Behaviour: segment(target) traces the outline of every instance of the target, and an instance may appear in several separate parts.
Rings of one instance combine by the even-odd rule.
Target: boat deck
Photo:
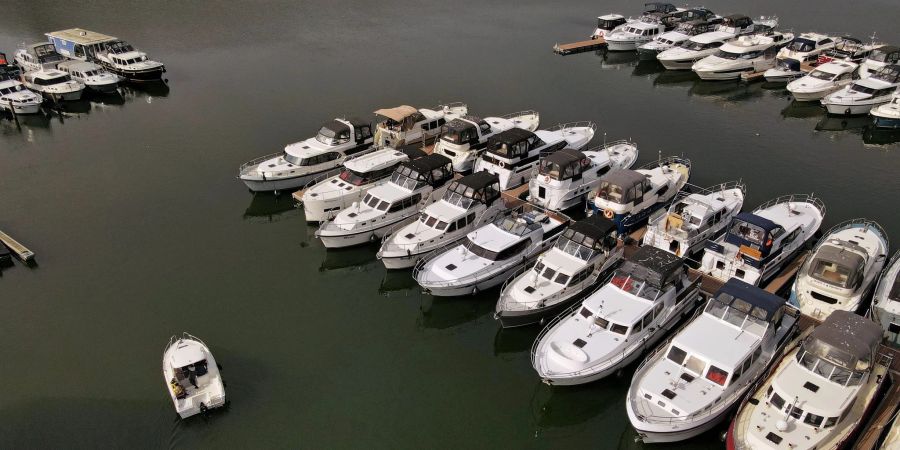
[[[553,48],[554,53],[561,55],[566,55],[590,51],[606,49],[607,44],[603,38],[597,38],[565,44],[556,44]]]

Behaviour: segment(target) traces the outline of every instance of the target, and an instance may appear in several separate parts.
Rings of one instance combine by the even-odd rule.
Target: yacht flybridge
[[[160,81],[166,69],[162,63],[148,59],[147,54],[136,49],[128,43],[118,38],[78,28],[45,33],[57,51],[68,58],[96,63],[102,66],[112,73],[132,82],[145,82]]]
[[[226,406],[224,384],[217,363],[206,344],[199,339],[187,333],[183,333],[182,337],[172,336],[167,344],[162,361],[162,368],[164,380],[177,412],[182,419],[219,407]]]
[[[500,214],[508,209],[501,196],[499,180],[496,175],[480,171],[453,181],[440,199],[422,209],[417,220],[403,226],[395,226],[390,234],[385,236],[377,256],[388,269],[400,269],[411,268],[428,253],[465,238],[469,232],[492,221]]]
[[[728,80],[737,79],[745,72],[761,72],[773,67],[776,60],[776,55],[781,48],[789,44],[794,37],[792,33],[784,33],[772,31],[765,34],[757,34],[739,37],[723,44],[717,52],[697,62],[692,66],[692,70],[703,80]]]
[[[25,72],[22,78],[25,86],[31,90],[41,94],[46,98],[56,101],[59,100],[71,101],[80,99],[83,93],[85,86],[81,83],[72,79],[68,74],[56,69],[41,69],[32,71]]]
[[[625,401],[627,414],[641,441],[649,443],[682,441],[708,431],[722,421],[772,363],[780,358],[787,343],[793,338],[797,325],[796,311],[785,305],[785,299],[736,279],[731,279],[709,300],[704,310],[686,325],[668,342],[662,345],[642,363],[635,373]]]
[[[751,213],[740,213],[733,219],[724,235],[716,239],[707,242],[701,264],[701,271],[724,281],[733,278],[757,285],[775,275],[786,262],[790,261],[820,227],[825,213],[825,206],[819,199],[809,195],[790,195],[774,199],[758,207]]]
[[[721,45],[738,36],[749,34],[764,28],[762,25],[755,25],[752,19],[744,15],[733,15],[725,17],[714,30],[694,36],[682,42],[677,46],[664,50],[657,55],[657,59],[667,70],[690,70],[694,63],[716,52]]]
[[[409,144],[420,143],[429,143],[436,139],[445,124],[468,113],[467,105],[457,102],[438,106],[433,109],[419,109],[406,105],[402,105],[397,107],[377,110],[373,113],[380,118],[376,126],[375,137],[375,142],[378,147],[391,147],[398,148]]]
[[[877,128],[892,129],[900,129],[900,90],[895,90],[895,91],[889,102],[873,108],[870,113],[873,119],[873,126]]]
[[[613,276],[610,282],[590,295],[586,300],[567,311],[549,324],[538,336],[532,349],[532,365],[545,383],[556,385],[574,385],[599,380],[630,364],[674,327],[684,315],[696,306],[699,292],[699,276],[689,277],[684,261],[668,252],[652,247],[642,247],[626,260]]]
[[[453,176],[450,160],[442,155],[432,154],[401,163],[391,176],[390,181],[371,188],[359,202],[354,202],[348,207],[338,212],[333,219],[322,224],[315,234],[327,248],[337,248],[363,244],[383,237],[393,229],[415,220],[421,207],[442,196]]]
[[[682,257],[688,257],[702,249],[706,241],[718,237],[742,208],[747,189],[740,181],[717,185],[688,194],[682,192],[667,210],[658,210],[649,220],[647,230],[643,237],[643,245],[656,247]]]
[[[499,133],[512,128],[519,128],[534,132],[539,125],[540,117],[537,112],[529,110],[513,113],[499,117],[487,117],[483,119],[475,116],[464,116],[451,120],[441,128],[440,137],[435,144],[433,153],[445,155],[452,160],[454,169],[458,172],[467,172],[472,170],[475,161],[487,146],[489,138]]]
[[[691,169],[691,163],[688,159],[672,156],[652,162],[637,170],[626,169],[608,173],[601,178],[598,189],[588,196],[588,204],[591,214],[601,214],[616,223],[620,234],[625,234],[644,222],[655,211],[668,205],[688,181]]]
[[[888,263],[878,282],[873,298],[871,313],[873,318],[882,326],[886,343],[895,348],[900,348],[900,251],[896,251]]]
[[[45,69],[56,69],[57,64],[66,60],[62,55],[58,53],[52,44],[44,42],[28,45],[22,49],[18,49],[14,55],[15,63],[25,71],[39,71]]]
[[[561,211],[584,204],[586,195],[600,184],[600,177],[611,171],[627,169],[633,165],[638,155],[637,145],[629,141],[621,140],[583,151],[567,148],[554,152],[540,160],[538,171],[529,182],[528,201],[551,210]]]
[[[765,71],[764,76],[767,82],[788,82],[803,75],[801,64],[814,64],[818,62],[819,56],[834,48],[837,38],[819,33],[803,33],[792,40],[789,44],[778,51],[775,66]]]
[[[417,263],[412,275],[426,293],[436,296],[450,296],[474,294],[500,285],[514,272],[533,261],[539,254],[551,246],[570,221],[568,217],[525,203],[508,213],[498,216],[495,220],[468,233],[462,241],[434,252]]]
[[[797,101],[818,101],[827,95],[838,90],[854,81],[858,64],[849,61],[833,60],[816,67],[808,74],[787,84],[786,88]]]
[[[338,168],[347,160],[370,152],[374,149],[371,124],[357,119],[348,119],[338,118],[322,125],[315,137],[286,146],[283,152],[264,156],[245,163],[240,167],[238,176],[251,191],[278,191],[303,187],[314,179]]]
[[[871,320],[845,311],[836,311],[820,325],[799,345],[786,354],[775,367],[773,371],[743,403],[729,428],[726,440],[728,450],[744,450],[781,449],[804,450],[849,448],[855,435],[863,428],[868,415],[872,412],[887,385],[888,371],[885,360],[877,353],[882,331]]]
[[[870,77],[858,80],[847,86],[826,96],[820,101],[830,114],[847,115],[867,114],[875,106],[889,102],[900,84],[900,65],[887,65]]]
[[[834,47],[821,54],[818,62],[822,63],[839,60],[860,64],[871,54],[872,50],[881,46],[880,44],[870,43],[867,44],[858,39],[848,36],[842,36],[836,40]]]
[[[664,51],[675,47],[686,41],[692,37],[713,31],[717,22],[709,22],[706,20],[693,20],[685,22],[681,22],[671,31],[666,32],[656,37],[652,40],[641,45],[637,49],[639,54],[642,59],[656,59],[659,54]]]
[[[546,130],[538,130],[533,132],[519,128],[513,128],[502,132],[490,138],[486,150],[475,162],[474,171],[487,171],[499,176],[501,190],[508,190],[524,184],[533,176],[533,170],[539,163],[540,155],[547,155],[567,147],[579,150],[585,147],[593,138],[596,126],[593,122],[585,121],[558,125]]]
[[[560,312],[580,298],[616,265],[622,258],[624,247],[618,244],[616,228],[612,222],[599,216],[591,216],[574,223],[559,236],[551,248],[538,257],[536,263],[511,276],[504,282],[495,310],[495,319],[499,320],[504,328],[522,326],[537,323]]]
[[[598,16],[598,23],[597,27],[591,36],[591,39],[605,38],[608,34],[618,27],[625,24],[626,20],[624,16],[619,14],[606,14],[608,15]]]
[[[837,310],[856,312],[861,308],[863,301],[873,289],[879,275],[886,262],[889,249],[889,243],[886,233],[876,222],[865,219],[855,219],[838,224],[826,233],[816,246],[799,271],[791,293],[791,302],[805,314],[821,321]]]

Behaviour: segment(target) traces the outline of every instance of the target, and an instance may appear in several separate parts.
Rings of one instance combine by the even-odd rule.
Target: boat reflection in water
[[[319,268],[320,272],[332,271],[345,269],[362,270],[377,267],[378,262],[374,257],[374,253],[377,247],[371,246],[354,247],[339,249],[330,249],[324,252],[324,258]],[[315,226],[309,226],[313,230],[308,233],[311,237],[314,233]]]
[[[523,353],[529,351],[534,341],[539,330],[532,327],[522,327],[504,328],[498,325],[494,340],[494,355],[498,356],[502,354],[510,354],[510,355]]]
[[[698,80],[694,84],[689,91],[689,96],[710,100],[730,102],[739,102],[762,97],[763,93],[761,83],[747,83],[739,81],[720,81]]]
[[[554,437],[561,433],[566,434],[577,431],[581,431],[583,427],[592,426],[591,419],[609,420],[613,417],[620,421],[624,407],[624,398],[620,401],[586,401],[586,399],[619,398],[616,394],[628,389],[632,367],[629,367],[624,376],[610,377],[602,383],[594,383],[574,386],[554,387],[537,381],[531,404],[536,437]],[[622,428],[631,429],[630,425]]]
[[[594,53],[602,60],[601,65],[601,69],[610,70],[618,70],[624,68],[635,66],[639,60],[638,54],[635,52],[616,52],[598,51]]]
[[[421,289],[409,272],[405,270],[386,270],[379,288],[379,293],[383,295],[391,295],[394,293],[401,293],[405,295],[421,294]],[[370,248],[369,246],[363,246],[362,249],[367,251],[370,259],[375,262],[381,263],[374,256],[374,252],[377,251],[377,243]]]
[[[434,297],[429,295],[421,294],[421,301],[420,308],[421,314],[417,322],[418,328],[445,330],[469,324],[474,325],[479,321],[488,320],[493,321],[491,314],[494,309],[494,300],[498,294],[496,290],[489,290],[475,295],[463,297]],[[407,278],[411,278],[408,272],[403,271]]]
[[[647,76],[660,73],[666,71],[665,67],[656,59],[650,60],[641,60],[639,59],[634,68],[632,72],[632,76]]]
[[[288,218],[298,217],[301,214],[298,208],[295,207],[291,196],[285,192],[278,195],[274,195],[270,193],[257,193],[251,197],[251,201],[243,215],[244,220],[257,223],[269,223]]]
[[[782,118],[797,119],[819,119],[825,115],[825,111],[819,102],[809,102],[791,101],[781,112]]]
[[[815,127],[816,131],[852,131],[860,135],[867,126],[871,124],[871,118],[867,116],[838,116],[825,114]]]
[[[900,143],[900,130],[894,130],[881,128],[877,128],[871,125],[871,121],[866,127],[863,132],[863,140],[865,144],[874,145],[887,145]]]
[[[653,83],[654,87],[683,87],[688,88],[692,87],[695,82],[699,81],[699,79],[694,72],[681,70],[666,70],[661,72],[658,76],[654,78]]]

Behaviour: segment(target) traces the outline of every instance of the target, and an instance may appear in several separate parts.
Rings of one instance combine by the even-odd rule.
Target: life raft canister
[[[603,213],[604,217],[608,219],[612,219],[614,216],[614,215],[613,211],[609,209],[605,209]]]

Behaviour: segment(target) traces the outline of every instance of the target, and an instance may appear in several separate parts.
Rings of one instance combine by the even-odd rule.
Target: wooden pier
[[[562,55],[566,55],[584,52],[588,51],[603,50],[607,48],[607,44],[603,38],[599,38],[595,39],[592,39],[565,44],[556,44],[553,48],[554,53]]]
[[[19,259],[24,262],[29,262],[34,260],[35,254],[23,245],[5,233],[0,230],[0,242],[8,247],[12,252],[16,254]]]

